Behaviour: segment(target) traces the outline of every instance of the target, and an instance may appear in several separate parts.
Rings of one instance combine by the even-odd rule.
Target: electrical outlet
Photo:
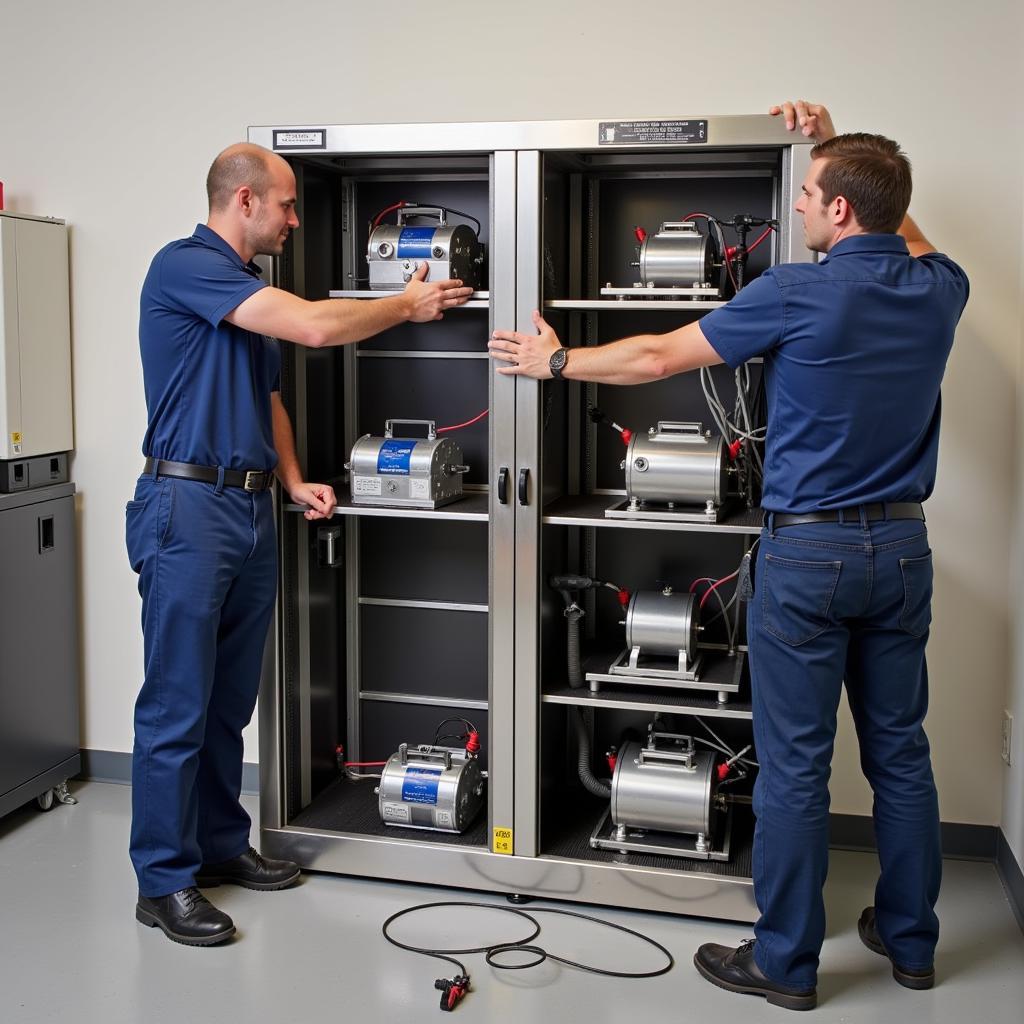
[[[1013,716],[1008,710],[1004,710],[1002,722],[1001,757],[1008,767],[1011,765],[1011,744]]]

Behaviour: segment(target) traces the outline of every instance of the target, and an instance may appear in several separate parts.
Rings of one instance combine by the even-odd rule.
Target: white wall
[[[945,820],[990,824],[1001,820],[1005,770],[998,758],[999,720],[1009,677],[1008,558],[1015,515],[1011,469],[1020,345],[1022,145],[1014,104],[1020,88],[1021,16],[1013,0],[972,5],[945,0],[707,4],[664,0],[629,6],[607,0],[559,5],[528,0],[501,8],[467,0],[401,5],[349,5],[333,2],[81,2],[19,3],[4,4],[4,55],[0,67],[0,170],[10,210],[65,216],[71,224],[77,454],[73,472],[80,491],[85,716],[83,746],[124,751],[131,747],[131,710],[141,671],[138,600],[123,548],[123,507],[138,472],[145,414],[136,340],[138,290],[153,252],[205,217],[203,181],[210,159],[251,124],[659,116],[760,112],[776,99],[805,94],[830,104],[840,130],[877,130],[901,140],[914,162],[917,178],[913,212],[931,239],[966,266],[973,292],[947,376],[939,487],[928,509],[937,565],[930,727]],[[859,774],[848,721],[843,722],[834,776],[834,810],[866,814],[871,806]],[[1016,692],[1018,731],[1023,727],[1019,680]]]

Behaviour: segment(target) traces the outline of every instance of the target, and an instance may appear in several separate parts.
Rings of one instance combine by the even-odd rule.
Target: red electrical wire
[[[705,592],[701,599],[699,607],[702,608],[712,593],[722,585],[730,581],[738,576],[738,569],[731,574],[717,581]]]
[[[376,229],[378,226],[382,218],[390,212],[404,207],[409,204],[403,200],[389,206],[378,213],[372,224],[372,229]]]
[[[385,761],[380,761],[376,762],[344,762],[344,768],[361,767],[373,767],[384,766],[388,763]]]
[[[775,230],[774,226],[769,225],[753,243],[747,247],[748,254],[754,250],[771,232]]]
[[[464,428],[472,425],[479,421],[488,415],[489,410],[485,410],[473,418],[463,423],[437,428],[435,432],[438,434],[452,431]]]
[[[712,583],[716,582],[716,578],[704,577],[693,580],[688,592],[693,593],[696,589],[700,583]]]

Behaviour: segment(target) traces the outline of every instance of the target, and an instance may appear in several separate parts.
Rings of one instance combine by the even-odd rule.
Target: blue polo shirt
[[[794,513],[834,509],[875,502],[924,501],[934,488],[939,435],[941,382],[957,324],[968,297],[968,280],[962,269],[944,254],[912,258],[901,235],[877,234],[843,238],[816,264],[782,264],[765,271],[726,305],[706,315],[699,323],[707,340],[726,363],[734,368],[754,356],[763,355],[768,421],[762,506],[768,511]]]
[[[277,342],[228,323],[223,318],[266,284],[256,263],[245,263],[226,241],[205,225],[198,225],[193,236],[169,243],[154,257],[141,292],[139,334],[149,423],[143,444],[143,454],[161,459],[232,469],[272,470],[277,462],[272,433],[271,392],[279,389],[280,354]]]

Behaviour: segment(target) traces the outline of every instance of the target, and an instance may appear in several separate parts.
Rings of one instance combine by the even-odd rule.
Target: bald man
[[[329,300],[310,302],[264,283],[253,257],[281,254],[288,235],[298,227],[295,178],[287,162],[262,147],[239,143],[219,154],[208,173],[209,218],[191,237],[167,244],[154,258],[142,290],[139,333],[148,415],[144,470],[126,510],[126,542],[141,596],[146,675],[135,708],[131,856],[140,889],[135,918],[180,943],[202,946],[223,942],[235,932],[233,921],[205,898],[198,888],[230,883],[260,890],[282,889],[298,881],[297,864],[265,859],[249,845],[250,819],[240,804],[243,748],[241,734],[255,707],[266,635],[276,595],[277,553],[270,489],[275,475],[291,501],[308,506],[307,520],[329,519],[337,501],[330,485],[305,481],[296,454],[291,423],[280,397],[279,339],[314,348],[357,342],[401,323],[437,320],[472,294],[459,280],[427,282],[425,262],[403,292],[371,302]]]

